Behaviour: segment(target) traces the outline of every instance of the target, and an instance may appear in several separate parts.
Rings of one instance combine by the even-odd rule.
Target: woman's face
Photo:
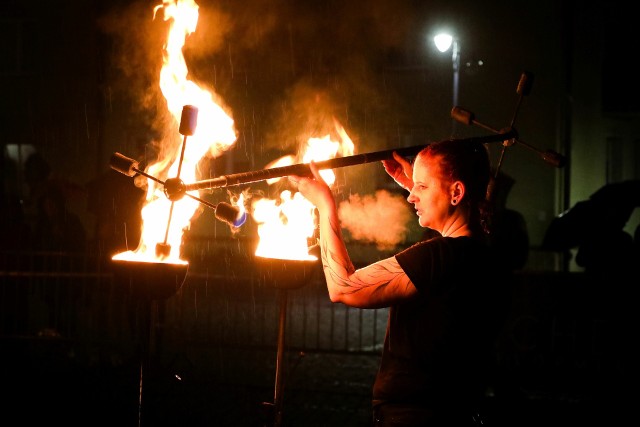
[[[420,226],[433,229],[441,233],[447,221],[450,217],[451,207],[451,195],[449,191],[449,182],[443,180],[439,164],[438,157],[424,156],[418,156],[414,164],[413,171],[413,179],[414,185],[407,199],[409,203],[413,204],[419,219]]]

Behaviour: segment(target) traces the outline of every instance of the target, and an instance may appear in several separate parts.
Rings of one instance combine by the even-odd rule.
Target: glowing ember
[[[160,178],[163,174],[170,178],[179,176],[185,183],[196,182],[196,165],[208,153],[216,157],[228,149],[235,143],[237,136],[233,120],[214,99],[219,100],[217,95],[199,87],[187,78],[188,71],[182,50],[187,36],[196,30],[198,19],[198,5],[192,0],[167,0],[154,8],[154,18],[161,10],[164,15],[164,20],[170,22],[168,35],[163,54],[163,64],[160,76],[160,88],[167,102],[168,110],[179,124],[184,105],[194,106],[198,110],[197,128],[194,134],[187,138],[183,161],[179,169],[181,146],[169,151],[168,156],[149,166],[145,172],[152,176]],[[163,186],[149,179],[145,206],[142,210],[143,228],[140,243],[135,252],[129,251],[114,255],[114,259],[154,262],[187,263],[180,259],[180,249],[183,231],[189,227],[191,219],[199,206],[199,202],[186,196],[174,203],[170,224],[169,217],[171,202],[164,194]],[[157,243],[170,245],[170,254],[159,259],[155,250]],[[167,134],[166,141],[172,140],[175,136]]]
[[[298,192],[292,193],[289,189],[280,193],[279,200],[261,199],[255,200],[252,205],[252,215],[258,225],[259,243],[255,254],[262,257],[297,260],[314,260],[318,258],[309,254],[308,239],[314,236],[314,206]],[[330,135],[320,138],[309,138],[302,157],[305,164],[311,161],[321,161],[335,158],[338,154],[342,156],[352,155],[354,146],[342,126],[335,122],[336,131],[340,136],[341,142],[332,141]],[[278,167],[294,164],[295,160],[294,156],[286,156],[271,163],[268,167]],[[320,172],[327,184],[332,185],[335,181],[335,175],[332,170],[324,170]]]

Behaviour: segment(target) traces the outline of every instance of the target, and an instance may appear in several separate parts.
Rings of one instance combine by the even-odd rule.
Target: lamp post
[[[452,48],[453,85],[452,98],[452,108],[458,105],[459,72],[460,64],[460,50],[458,40],[450,34],[446,33],[438,33],[433,40],[438,50],[443,53]],[[452,120],[452,131],[455,131],[456,121]]]

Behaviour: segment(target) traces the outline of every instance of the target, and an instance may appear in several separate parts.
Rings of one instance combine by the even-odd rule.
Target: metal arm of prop
[[[566,166],[566,158],[562,155],[550,149],[543,151],[520,139],[515,131],[513,136],[512,136],[510,141],[505,141],[504,146],[509,146],[515,143],[517,143],[538,154],[543,160],[552,166],[559,168]],[[454,119],[459,122],[468,125],[474,125],[491,132],[498,134],[501,132],[484,123],[478,121],[473,113],[460,107],[457,106],[452,109],[451,114]]]
[[[181,199],[186,196],[214,210],[216,218],[229,224],[235,227],[241,226],[246,219],[246,212],[236,207],[224,202],[213,204],[194,195],[186,192],[184,184],[180,178],[170,178],[165,181],[156,178],[140,169],[138,162],[115,151],[112,155],[110,162],[110,167],[114,170],[128,176],[133,177],[137,174],[141,175],[155,182],[164,186],[164,191],[167,198],[173,202]]]

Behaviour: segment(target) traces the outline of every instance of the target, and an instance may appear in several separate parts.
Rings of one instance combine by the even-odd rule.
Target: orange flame
[[[255,200],[252,205],[252,215],[258,226],[259,242],[255,255],[270,258],[301,260],[317,260],[316,256],[309,254],[309,239],[313,237],[314,229],[314,206],[298,192],[293,193],[289,190],[283,190],[278,200],[273,200],[265,198]],[[354,151],[354,145],[341,125],[336,120],[334,124],[341,141],[339,142],[332,141],[330,135],[319,138],[313,137],[308,139],[301,162],[320,161],[334,158],[339,154],[343,156],[352,155]],[[285,156],[269,164],[267,168],[293,165],[295,160],[294,156]],[[335,175],[332,170],[323,170],[319,172],[330,187],[335,181]],[[270,180],[268,184],[273,184],[274,180]]]
[[[187,183],[196,181],[196,168],[199,161],[209,152],[216,158],[235,143],[237,136],[233,120],[215,100],[214,96],[220,102],[217,95],[204,89],[187,79],[188,69],[182,51],[187,36],[196,30],[198,19],[198,6],[194,0],[164,0],[162,4],[154,7],[154,20],[158,11],[162,9],[164,13],[164,20],[170,22],[168,35],[163,54],[163,64],[160,75],[160,88],[167,102],[167,108],[178,124],[181,119],[183,107],[188,104],[197,108],[197,128],[192,136],[184,137],[184,157],[180,165],[181,146],[167,158],[159,159],[157,163],[150,165],[146,171],[149,175],[156,177],[170,165],[167,177],[177,177],[180,170],[180,179]],[[171,202],[164,194],[164,187],[149,179],[146,202],[142,210],[143,228],[139,246],[134,252],[128,251],[115,255],[112,259],[120,259],[153,262],[187,263],[180,259],[180,249],[183,231],[189,227],[191,219],[198,208],[199,202],[187,196],[175,202],[171,210]],[[157,257],[155,248],[159,243],[170,245],[170,253]]]

